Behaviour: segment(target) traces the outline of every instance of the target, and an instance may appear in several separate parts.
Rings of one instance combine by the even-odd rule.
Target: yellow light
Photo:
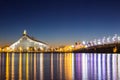
[[[0,49],[0,53],[2,51],[1,47]]]
[[[29,80],[29,61],[28,52],[26,55],[26,80]]]
[[[9,76],[10,78],[9,73],[10,75],[9,68],[9,53],[7,53],[6,58],[6,80],[9,80]]]
[[[42,46],[40,49],[43,50]]]
[[[22,80],[22,53],[20,53],[19,58],[19,80]]]
[[[19,50],[22,51],[22,47],[19,47]]]
[[[25,29],[23,33],[25,36],[27,33],[27,31]]]
[[[11,65],[12,63],[11,70],[11,79],[14,80],[15,75],[13,74],[15,74],[14,71],[14,53],[12,53],[12,58]]]
[[[4,49],[1,50],[4,52]]]
[[[68,53],[67,55],[65,52],[65,56],[64,59],[65,57],[64,63],[65,63],[64,67],[65,75],[65,80],[72,80],[72,53]]]
[[[35,46],[34,48],[35,52],[37,50]]]
[[[8,48],[10,47],[5,48],[7,49],[7,51],[11,50]]]
[[[27,47],[27,51],[29,51],[29,47]]]
[[[15,51],[14,47],[12,50],[13,51]]]

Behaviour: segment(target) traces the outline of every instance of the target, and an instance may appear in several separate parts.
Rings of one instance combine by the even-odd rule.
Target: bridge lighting
[[[72,48],[74,48],[74,45],[71,45]]]
[[[89,45],[91,48],[92,44],[91,46],[91,41],[89,41]]]
[[[85,45],[85,49],[86,48],[89,46]]]
[[[36,47],[34,47],[34,50],[37,51]]]
[[[91,47],[92,45],[92,41],[89,41],[88,43],[88,47]]]
[[[118,41],[120,41],[120,36],[117,37]]]
[[[27,51],[29,51],[29,47],[26,47]]]
[[[105,43],[105,37],[103,37],[102,42],[104,45]]]
[[[0,53],[2,50],[2,48],[0,48]]]
[[[15,48],[13,46],[12,51],[15,51]]]
[[[5,48],[7,49],[8,52],[10,48],[9,47]]]
[[[110,35],[107,39],[107,43],[110,43]]]
[[[96,39],[94,39],[93,44],[96,45],[97,45],[97,43]]]
[[[93,41],[90,41],[90,46],[93,46]]]
[[[20,53],[22,51],[22,47],[19,47]]]
[[[112,39],[114,43],[116,40],[115,39],[117,38],[117,34],[115,34]]]
[[[3,53],[5,50],[6,49],[2,49]]]
[[[98,41],[98,45],[101,45],[101,42],[99,38]]]
[[[84,40],[82,43],[84,46],[86,44]]]
[[[88,46],[86,47],[90,47],[88,40],[86,45]]]

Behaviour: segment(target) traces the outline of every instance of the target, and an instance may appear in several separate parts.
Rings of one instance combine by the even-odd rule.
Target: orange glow
[[[29,51],[29,47],[25,48],[28,50],[26,51]]]
[[[0,53],[2,51],[1,47],[0,49]]]
[[[34,53],[34,80],[36,80],[36,70],[37,72],[36,67],[36,53]]]
[[[37,51],[36,47],[34,47],[34,50]]]
[[[12,80],[14,80],[14,73],[15,75],[14,70],[14,53],[12,53],[12,68],[11,72],[12,70],[11,76]]]
[[[26,80],[29,80],[29,63],[28,52],[26,55]]]
[[[19,58],[19,80],[22,80],[22,53],[20,53]]]
[[[62,80],[62,64],[63,66],[62,59],[62,54],[60,54],[60,80]]]
[[[6,80],[9,80],[9,66],[10,68],[9,61],[9,53],[7,53],[6,56]]]
[[[64,65],[65,69],[65,80],[72,80],[72,53],[65,53],[65,60],[64,64],[66,65]]]
[[[22,47],[19,47],[20,53],[22,51]]]

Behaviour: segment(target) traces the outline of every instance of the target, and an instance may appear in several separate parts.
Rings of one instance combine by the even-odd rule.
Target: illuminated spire
[[[25,30],[24,29],[23,35],[27,35],[27,31]]]

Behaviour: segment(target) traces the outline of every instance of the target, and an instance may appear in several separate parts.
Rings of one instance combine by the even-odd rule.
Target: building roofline
[[[31,37],[28,35],[22,35],[25,36],[34,41],[42,43],[48,45],[48,44],[42,41],[40,41]]]

